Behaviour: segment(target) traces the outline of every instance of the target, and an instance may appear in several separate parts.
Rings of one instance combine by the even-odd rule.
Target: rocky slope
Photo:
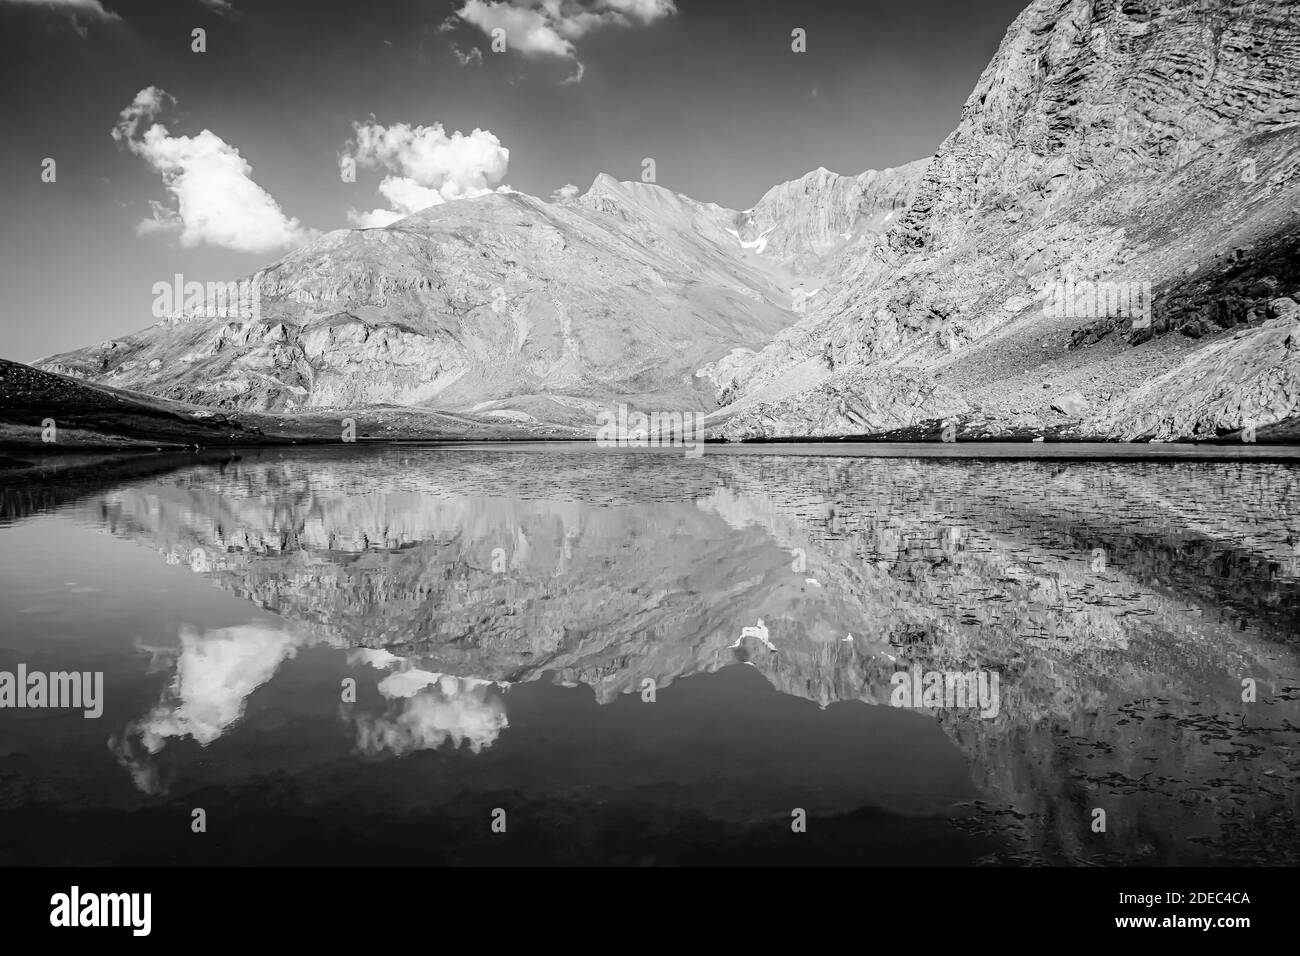
[[[888,430],[891,420],[872,413],[895,388],[895,371],[921,383],[942,382],[997,431],[1058,428],[1064,436],[1119,439],[1207,437],[1293,418],[1300,358],[1291,335],[1300,283],[1300,182],[1300,20],[1292,3],[1230,0],[1034,0],[1015,22],[965,105],[961,122],[926,167],[909,208],[881,238],[855,246],[840,261],[843,275],[810,306],[809,315],[720,382],[725,408],[714,417],[719,431],[739,439],[785,434],[820,421],[818,435]],[[1151,310],[1136,316],[1081,298],[1063,309],[1050,307],[1066,280],[1102,282],[1150,292]]]
[[[92,385],[0,358],[0,444],[51,454],[89,447],[167,449],[212,444],[256,444],[285,441],[306,437],[300,429],[277,429],[275,419],[254,415],[234,416],[202,408],[109,387]],[[337,427],[330,438],[337,438]]]
[[[0,447],[17,450],[28,456],[66,456],[92,450],[173,450],[202,446],[279,444],[395,440],[486,440],[571,439],[583,435],[577,429],[506,420],[486,414],[447,414],[420,409],[375,406],[346,414],[350,424],[338,413],[314,411],[285,416],[238,410],[220,410],[84,381],[0,359]],[[32,464],[22,459],[2,459],[0,463],[9,468]]]

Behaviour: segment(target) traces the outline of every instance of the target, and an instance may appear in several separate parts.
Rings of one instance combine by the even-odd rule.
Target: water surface
[[[362,447],[231,451],[7,485],[0,507],[0,669],[103,671],[106,703],[99,720],[60,710],[0,710],[0,863],[705,863],[1054,864],[1295,863],[1300,855],[1294,782],[1299,776],[1300,466],[1279,460],[1202,461],[1162,450],[1165,460],[1064,460],[1050,445],[1031,458],[859,456],[836,446],[714,449],[701,457],[574,446]],[[906,669],[998,673],[999,710],[891,707],[891,675]],[[763,620],[773,650],[741,632]],[[190,828],[201,807],[208,832]]]

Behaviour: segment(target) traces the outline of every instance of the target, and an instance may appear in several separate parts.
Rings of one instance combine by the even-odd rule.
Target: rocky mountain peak
[[[738,220],[739,239],[761,254],[779,260],[797,276],[814,278],[819,286],[832,281],[838,271],[835,262],[836,255],[854,241],[883,232],[910,201],[926,162],[917,161],[898,168],[868,171],[858,176],[845,176],[820,167],[796,179],[775,186]]]
[[[1089,436],[1126,437],[1209,436],[1288,417],[1288,396],[1300,395],[1300,353],[1261,346],[1242,354],[1209,347],[1215,334],[1248,334],[1272,319],[1277,296],[1294,298],[1300,277],[1294,257],[1300,201],[1300,23],[1293,4],[1275,0],[1123,0],[1033,0],[1012,26],[966,102],[961,121],[925,167],[905,212],[895,216],[882,241],[853,244],[835,265],[840,282],[813,303],[807,315],[736,373],[731,393],[739,436],[799,430],[786,416],[797,408],[800,421],[837,421],[830,433],[867,433],[881,426],[871,411],[895,381],[889,369],[903,367],[913,381],[936,375],[979,409],[994,432],[1016,422],[1035,428],[1079,425],[1047,400],[1063,382],[1087,399]],[[1137,316],[1087,302],[1051,312],[1045,305],[1068,278],[1149,295],[1151,307]],[[1142,388],[1153,374],[1201,383],[1200,392],[1155,399]],[[843,412],[807,408],[830,400]]]

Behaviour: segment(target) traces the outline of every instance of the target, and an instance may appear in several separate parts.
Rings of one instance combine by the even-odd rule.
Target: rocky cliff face
[[[902,368],[915,379],[942,381],[995,423],[1072,428],[1075,436],[1119,438],[1206,436],[1292,416],[1297,351],[1277,349],[1263,323],[1295,316],[1300,152],[1300,19],[1293,4],[1276,1],[1035,0],[1017,19],[966,103],[961,122],[926,167],[909,207],[881,239],[854,248],[841,259],[842,276],[794,327],[786,330],[726,382],[720,430],[739,438],[789,427],[783,404],[839,402],[862,418],[893,386],[886,369]],[[1193,377],[1202,385],[1157,393],[1139,388],[1163,372],[1173,381]],[[1051,409],[1059,395],[1077,393],[1085,400],[1069,414]],[[1262,336],[1257,347],[1219,348],[1222,338]],[[1147,297],[1150,308],[1121,307],[1118,293]],[[825,383],[852,375],[850,399]],[[868,432],[889,426],[868,416]]]
[[[754,207],[739,216],[737,235],[745,246],[788,267],[795,275],[821,278],[829,273],[839,253],[865,237],[883,233],[907,208],[927,164],[923,159],[898,168],[868,171],[858,176],[840,175],[822,168],[770,189]]]

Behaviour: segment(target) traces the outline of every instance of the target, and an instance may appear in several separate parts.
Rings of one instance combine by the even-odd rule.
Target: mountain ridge
[[[1300,396],[1300,368],[1290,334],[1300,282],[1297,266],[1300,140],[1295,89],[1300,88],[1300,26],[1282,2],[1165,3],[1034,0],[1016,20],[966,102],[961,122],[930,161],[907,210],[879,241],[853,251],[837,289],[747,363],[735,367],[713,421],[732,438],[861,434],[894,427],[874,413],[896,373],[955,390],[970,407],[958,417],[976,435],[1026,428],[1060,428],[1075,438],[1133,440],[1209,437],[1293,419]],[[1151,286],[1155,301],[1148,316],[1048,315],[1042,304],[1067,278]],[[1157,376],[1196,377],[1204,386],[1158,400],[1141,386]],[[1209,338],[1258,336],[1258,348],[1216,362]]]
[[[796,317],[793,284],[777,262],[745,247],[737,228],[742,214],[647,183],[620,182],[602,172],[583,195],[555,204],[512,190],[436,205],[381,228],[331,230],[253,274],[261,304],[259,317],[169,319],[136,333],[38,361],[41,369],[187,403],[272,414],[384,404],[485,411],[520,420],[559,423],[591,419],[598,407],[615,400],[703,411],[713,407],[717,393],[701,370],[734,351],[751,352]],[[797,255],[803,252],[798,236],[786,245]]]

